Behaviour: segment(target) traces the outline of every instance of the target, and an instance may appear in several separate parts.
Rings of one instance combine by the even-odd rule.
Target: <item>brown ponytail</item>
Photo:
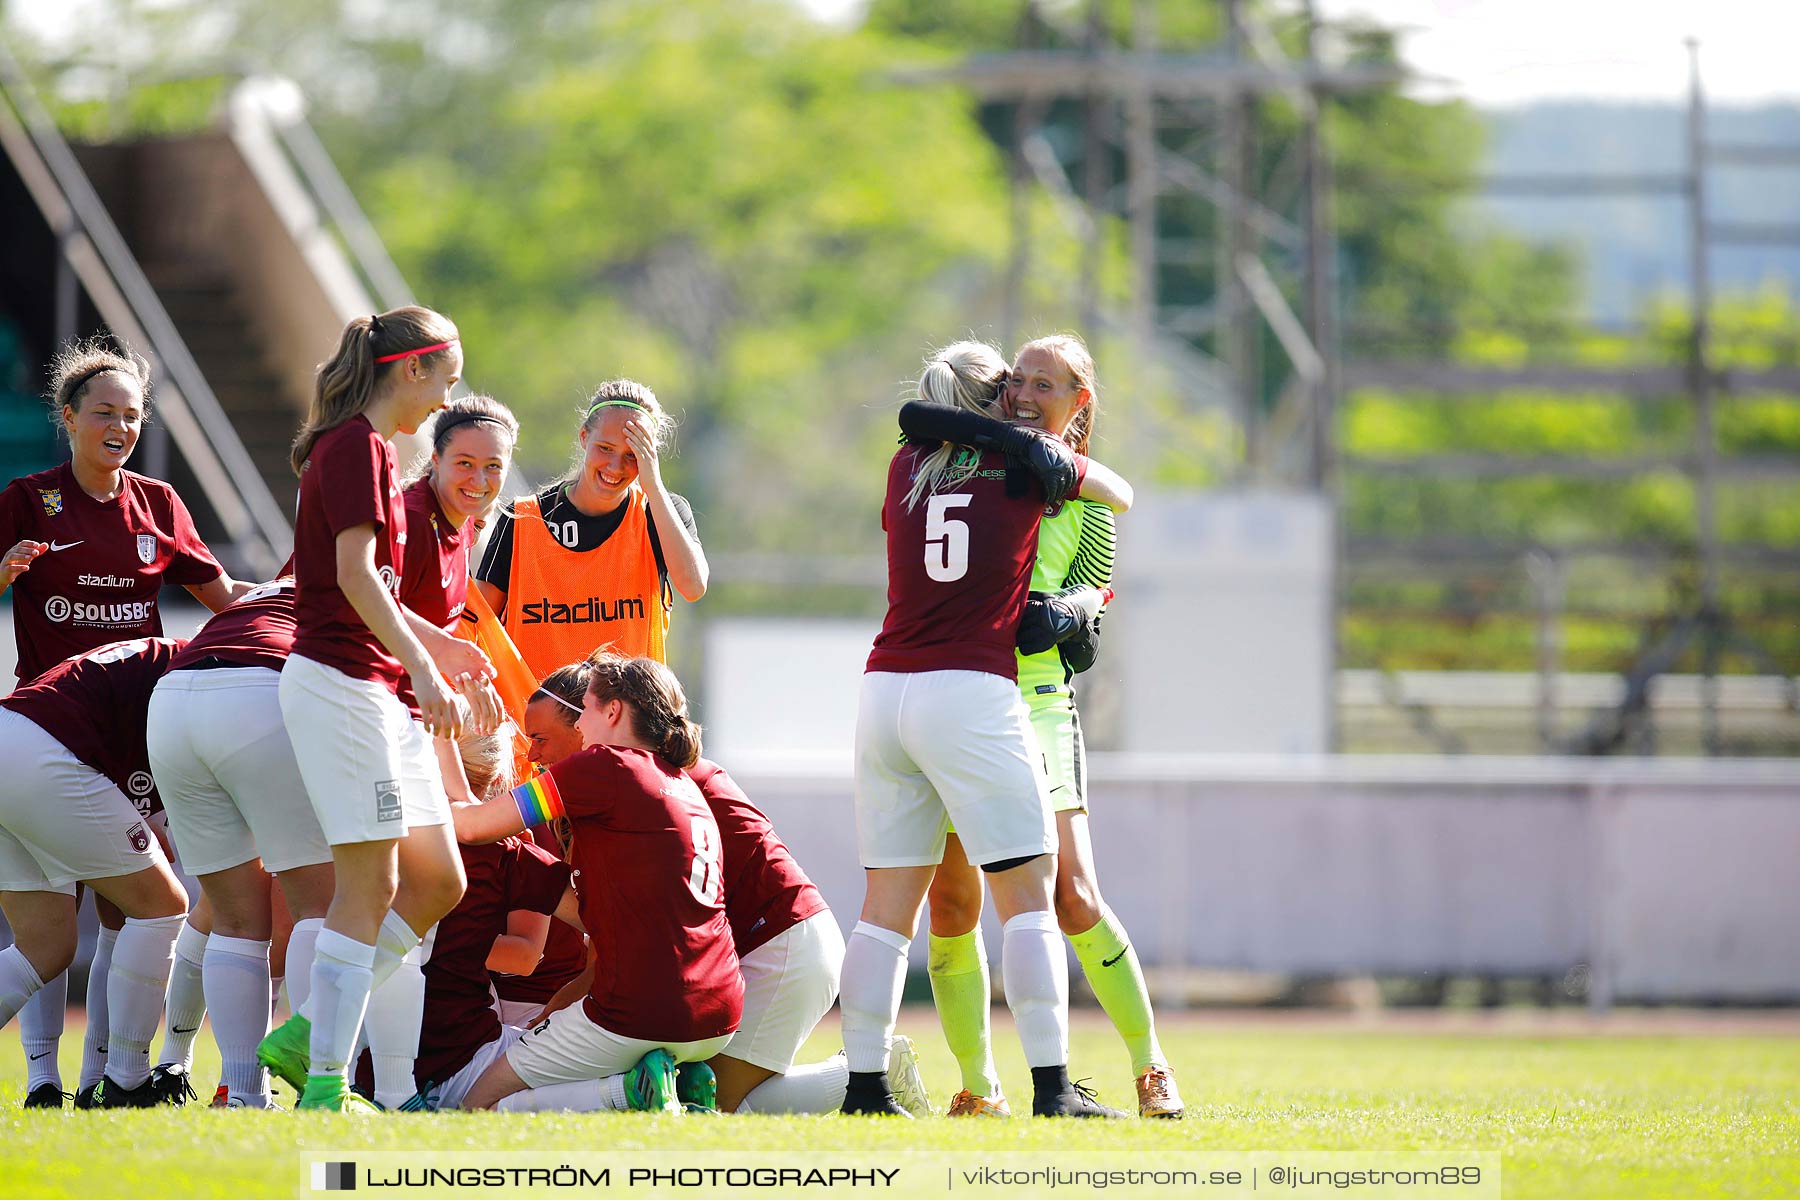
[[[353,318],[344,329],[335,355],[317,368],[313,401],[291,450],[290,463],[297,476],[302,470],[318,437],[360,415],[374,399],[378,382],[404,357],[378,363],[381,358],[460,340],[457,328],[447,317],[421,306],[406,306],[375,316]],[[439,349],[418,355],[422,366],[433,367],[446,349]]]
[[[688,705],[680,683],[666,665],[645,656],[629,659],[607,650],[600,650],[587,660],[593,671],[587,690],[601,703],[617,699],[628,705],[633,733],[664,759],[681,768],[690,767],[698,760],[701,750],[701,727],[687,719]]]

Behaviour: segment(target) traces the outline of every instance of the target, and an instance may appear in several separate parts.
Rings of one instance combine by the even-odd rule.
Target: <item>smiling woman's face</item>
[[[104,472],[122,468],[134,449],[140,435],[144,412],[142,394],[136,383],[124,377],[118,371],[107,371],[97,376],[86,385],[78,401],[79,409],[72,405],[63,406],[63,419],[75,462]]]
[[[1060,438],[1065,433],[1076,415],[1091,399],[1090,392],[1077,386],[1071,372],[1053,353],[1040,347],[1028,347],[1015,359],[1005,393],[1005,411],[1011,419],[1046,431]]]
[[[511,436],[494,422],[470,422],[455,429],[443,451],[432,456],[431,480],[440,504],[447,515],[460,522],[483,515],[498,499],[508,470],[511,453]]]
[[[625,428],[637,410],[621,405],[612,405],[602,409],[596,419],[581,433],[579,438],[583,453],[582,469],[576,485],[581,494],[575,498],[584,508],[591,505],[601,512],[607,512],[617,507],[639,474],[638,460],[627,439]]]

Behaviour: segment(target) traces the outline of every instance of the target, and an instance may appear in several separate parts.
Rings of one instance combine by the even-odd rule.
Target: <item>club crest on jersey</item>
[[[62,494],[60,489],[39,489],[40,499],[47,517],[54,517],[60,515],[63,510]]]
[[[141,853],[147,851],[150,843],[150,835],[144,823],[140,821],[130,827],[127,833],[127,838],[134,852]]]
[[[138,534],[136,541],[137,553],[141,562],[146,565],[151,565],[155,562],[157,551],[157,542],[153,534]]]

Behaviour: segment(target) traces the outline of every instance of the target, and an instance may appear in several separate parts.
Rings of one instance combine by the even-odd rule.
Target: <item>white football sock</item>
[[[27,1061],[28,1075],[26,1089],[28,1093],[45,1084],[51,1084],[61,1090],[59,1055],[60,1040],[65,1028],[69,972],[65,971],[46,983],[28,999],[18,1011],[20,1035]],[[4,1013],[7,1001],[0,994],[0,1013]],[[4,1026],[4,1017],[0,1015],[0,1026]]]
[[[397,913],[390,909],[386,914],[377,933],[375,961],[372,965],[374,986],[378,988],[400,965],[403,959],[421,945],[421,935],[413,930]],[[421,961],[415,954],[414,963]]]
[[[185,914],[156,918],[127,918],[114,948],[107,981],[109,1028],[106,1073],[112,1084],[127,1090],[140,1086],[150,1076],[149,1047],[161,1022],[163,1005],[178,935],[185,922]]]
[[[44,988],[44,983],[23,953],[14,945],[0,952],[0,1028],[25,1006],[28,1000]]]
[[[300,1014],[311,990],[311,970],[317,938],[324,925],[323,917],[303,919],[295,923],[289,939],[285,971],[288,993],[288,1009],[291,1014]]]
[[[1053,913],[1045,910],[1017,914],[1003,925],[1002,968],[1007,1003],[1012,1012],[1029,1067],[1064,1066],[1068,1060],[1068,972],[1062,936]]]
[[[207,943],[203,970],[206,999],[222,1060],[221,1080],[231,1096],[255,1107],[266,1107],[269,1094],[268,1074],[256,1058],[256,1047],[269,1030],[269,1013],[265,1003],[269,992],[269,941],[213,935]]]
[[[365,1032],[373,1064],[376,1101],[391,1111],[410,1099],[416,1091],[414,1068],[418,1052],[425,997],[425,981],[418,960],[418,946],[404,956],[386,980],[372,989],[365,1019]]]
[[[735,1110],[740,1113],[795,1114],[838,1112],[844,1103],[850,1070],[847,1057],[835,1055],[823,1062],[793,1066],[786,1074],[774,1076],[753,1089]]]
[[[192,1067],[193,1043],[206,1012],[203,979],[203,964],[209,937],[184,921],[176,940],[165,1003],[164,1035],[158,1061],[159,1065],[179,1063],[184,1069]]]
[[[101,926],[98,931],[95,952],[90,964],[86,993],[86,1027],[83,1040],[83,1058],[78,1087],[84,1089],[100,1081],[105,1072],[108,1054],[108,994],[107,979],[111,961],[120,931]]]
[[[841,975],[839,1003],[849,1070],[860,1072],[885,1071],[900,1004],[910,939],[899,933],[859,920],[848,940]]]
[[[606,1110],[624,1111],[628,1108],[625,1091],[625,1074],[620,1074],[597,1080],[585,1080],[523,1090],[503,1098],[494,1106],[497,1112],[538,1112],[555,1111],[588,1112]]]
[[[377,949],[326,928],[318,934],[312,969],[311,993],[307,1002],[311,1020],[309,1073],[314,1076],[342,1075],[356,1045],[372,984],[372,967]]]

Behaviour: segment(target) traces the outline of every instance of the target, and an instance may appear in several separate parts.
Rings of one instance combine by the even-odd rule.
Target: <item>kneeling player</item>
[[[741,965],[745,991],[742,1023],[725,1050],[708,1062],[716,1076],[717,1106],[724,1112],[835,1113],[845,1100],[849,1065],[841,1055],[795,1068],[794,1056],[836,999],[844,944],[837,920],[766,818],[722,767],[703,758],[688,770],[706,798],[720,829],[725,881],[725,903]],[[916,1115],[924,1115],[929,1106],[908,1038],[896,1037],[888,1069],[897,1098]],[[704,1101],[683,1088],[683,1099]]]
[[[458,846],[468,884],[457,906],[439,922],[431,955],[424,965],[424,1013],[415,1068],[417,1095],[400,1107],[406,1111],[461,1108],[472,1085],[517,1042],[524,1030],[501,1022],[492,1007],[488,981],[488,960],[496,939],[506,931],[509,914],[517,910],[552,915],[569,892],[570,867],[530,843],[512,836],[499,842]],[[511,784],[510,747],[497,733],[461,739],[462,764],[471,794],[483,800],[506,793]]]
[[[724,907],[719,829],[699,789],[684,772],[699,756],[699,728],[688,720],[686,699],[672,673],[652,659],[597,655],[579,724],[587,748],[513,791],[514,802],[464,806],[457,814],[458,836],[466,841],[494,840],[555,817],[570,819],[581,923],[605,954],[597,958],[583,1004],[563,1008],[534,1027],[489,1067],[464,1098],[464,1108],[564,1108],[593,1090],[593,1082],[622,1074],[642,1061],[658,1107],[675,1108],[675,1064],[708,1060],[723,1049],[741,1019],[743,985]]]
[[[149,769],[143,731],[152,689],[184,643],[152,637],[112,644],[66,660],[0,701],[0,859],[0,903],[16,940],[0,954],[0,1026],[8,1022],[37,990],[68,967],[76,947],[75,882],[84,882],[126,914],[113,954],[106,994],[111,1025],[99,1107],[145,1107],[166,1099],[151,1083],[148,1049],[161,1017],[174,947],[188,904],[147,819],[160,806]]]

